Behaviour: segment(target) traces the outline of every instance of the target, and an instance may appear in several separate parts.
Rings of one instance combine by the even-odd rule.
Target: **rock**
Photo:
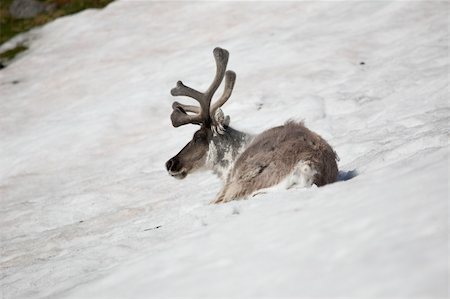
[[[11,4],[9,8],[9,12],[12,17],[17,19],[32,18],[44,12],[50,12],[55,9],[55,5],[51,5],[35,0],[14,0]]]

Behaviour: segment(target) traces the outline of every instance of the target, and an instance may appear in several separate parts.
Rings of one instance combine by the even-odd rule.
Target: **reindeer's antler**
[[[224,91],[221,97],[211,106],[210,111],[210,115],[213,122],[213,128],[217,130],[221,135],[224,131],[224,125],[229,125],[230,120],[229,115],[225,117],[220,107],[222,107],[229,98],[231,96],[236,78],[235,72],[228,70],[225,74],[225,82]]]
[[[189,123],[211,125],[218,128],[220,133],[223,129],[223,125],[228,125],[229,117],[225,118],[219,109],[228,99],[231,95],[235,81],[236,76],[233,71],[229,71],[225,72],[228,60],[229,54],[227,50],[219,48],[215,48],[213,52],[216,63],[216,74],[214,79],[207,91],[203,93],[184,85],[181,81],[177,81],[177,86],[170,91],[173,96],[185,96],[190,97],[198,101],[201,107],[186,105],[176,102],[172,104],[173,111],[171,115],[172,125],[176,127]],[[211,101],[214,94],[224,78],[225,75],[225,85],[224,92],[218,101],[211,106]],[[187,112],[194,113],[192,114],[187,114]]]

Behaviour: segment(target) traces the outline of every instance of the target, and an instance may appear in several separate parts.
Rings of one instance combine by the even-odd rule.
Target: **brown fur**
[[[312,182],[318,186],[322,186],[336,181],[338,170],[336,162],[337,156],[331,147],[322,137],[306,128],[301,122],[288,121],[285,125],[273,128],[266,131],[257,136],[248,146],[244,152],[238,157],[224,187],[217,198],[216,202],[224,202],[232,200],[252,194],[254,191],[276,185],[284,178],[291,173],[297,164],[301,161],[308,162],[311,168],[317,172]]]

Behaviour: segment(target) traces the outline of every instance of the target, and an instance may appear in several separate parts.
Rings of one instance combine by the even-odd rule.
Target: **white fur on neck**
[[[211,140],[209,144],[209,148],[205,164],[207,168],[212,170],[219,178],[225,181],[227,178],[229,173],[232,169],[235,161],[241,154],[245,149],[250,140],[250,136],[248,134],[238,148],[233,148],[231,144],[226,144],[226,148],[221,149],[224,153],[223,157],[219,162],[218,153],[218,149],[215,143]],[[235,152],[235,156],[233,158],[233,151]],[[214,132],[215,135],[219,133]]]

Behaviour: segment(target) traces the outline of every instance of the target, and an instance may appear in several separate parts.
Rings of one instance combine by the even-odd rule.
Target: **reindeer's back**
[[[285,125],[273,128],[265,131],[256,137],[242,154],[238,158],[231,173],[230,181],[238,182],[245,185],[246,193],[250,193],[256,190],[269,187],[277,184],[284,178],[291,173],[300,161],[307,162],[316,173],[314,177],[313,183],[319,186],[334,182],[337,178],[338,170],[336,162],[336,154],[328,143],[317,134],[309,130],[300,122],[289,121]]]

